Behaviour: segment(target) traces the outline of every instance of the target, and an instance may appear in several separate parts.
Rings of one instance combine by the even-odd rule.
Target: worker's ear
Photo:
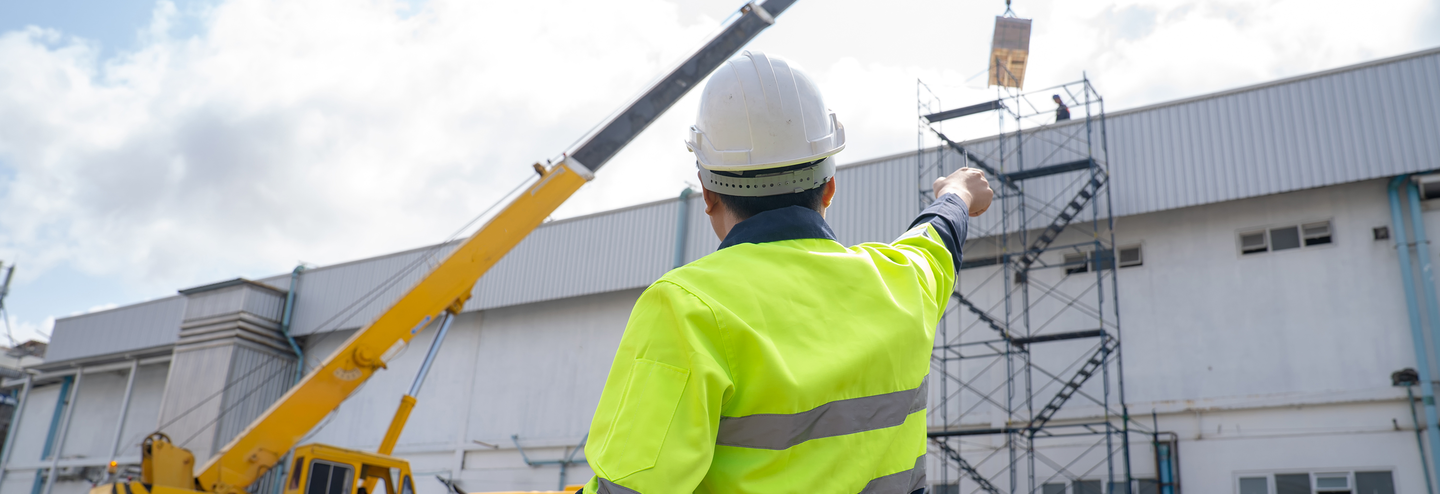
[[[836,193],[835,177],[833,177],[823,186],[824,188],[822,195],[822,203],[823,207],[828,209],[830,206]]]
[[[703,189],[702,194],[705,204],[705,213],[709,216],[714,217],[718,214],[723,214],[725,211],[724,205],[721,201],[718,193],[716,193],[707,189]]]

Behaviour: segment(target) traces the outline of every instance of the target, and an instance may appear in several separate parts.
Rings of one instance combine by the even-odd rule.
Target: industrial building
[[[1423,285],[1440,258],[1428,243],[1405,243],[1422,230],[1440,236],[1440,186],[1421,176],[1440,167],[1440,48],[1302,76],[1103,115],[1109,179],[1117,260],[1082,251],[1046,253],[1055,268],[1033,276],[1051,291],[1080,297],[1086,271],[1113,269],[1125,345],[1116,362],[1125,372],[1085,386],[1119,386],[1132,421],[1126,465],[1134,479],[1159,478],[1154,442],[1162,438],[1178,455],[1177,487],[1191,493],[1427,492],[1427,467],[1435,458],[1425,437],[1419,389],[1394,385],[1391,374],[1406,368],[1438,369],[1416,355],[1435,356],[1425,308],[1440,303]],[[239,433],[298,379],[417,280],[449,247],[440,245],[255,280],[233,280],[183,289],[175,296],[57,320],[45,361],[3,384],[22,399],[0,468],[0,494],[76,494],[89,489],[112,460],[135,468],[141,439],[159,429],[203,460]],[[581,445],[631,306],[644,288],[670,268],[713,252],[717,244],[697,194],[544,224],[482,279],[440,351],[395,454],[411,461],[421,493],[548,489],[589,479]],[[917,152],[844,164],[837,176],[838,196],[827,217],[843,244],[891,240],[905,229],[917,209]],[[306,439],[373,451],[434,336],[428,329]],[[1030,465],[1046,494],[1097,492],[1115,473],[1058,460]],[[964,421],[942,422],[931,409],[932,429],[1006,426],[1005,416],[986,416],[988,404],[952,399],[932,385],[930,402],[965,408]],[[958,447],[978,470],[1003,479],[1007,465],[986,455],[1005,446],[977,436]],[[975,480],[948,474],[945,456],[932,453],[928,467],[936,492],[984,492]],[[1076,405],[1053,417],[1056,423],[1113,420],[1103,408]],[[996,266],[966,262],[956,291],[995,279]],[[1002,219],[978,219],[966,260],[1000,256],[976,235]],[[1418,183],[1419,221],[1412,222],[1403,188],[1392,212],[1391,183]],[[1045,458],[1094,455],[1062,442]],[[967,384],[993,390],[1008,378],[1002,372]],[[1026,131],[1058,132],[1091,122],[1076,119]],[[959,144],[978,150],[999,141],[992,137]],[[1420,293],[1418,315],[1407,306],[1407,294]],[[1402,256],[1418,277],[1401,271]]]

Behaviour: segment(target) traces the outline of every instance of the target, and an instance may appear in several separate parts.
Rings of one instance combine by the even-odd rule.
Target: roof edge
[[[95,316],[109,313],[114,311],[130,309],[146,305],[157,304],[171,301],[175,299],[183,299],[184,295],[170,295],[154,299],[123,305],[108,309],[60,317],[56,318],[56,323],[73,319]]]
[[[1103,114],[1108,117],[1121,116],[1132,113],[1157,109],[1258,90],[1264,89],[1347,72],[1355,71],[1376,66],[1400,62],[1411,59],[1440,54],[1440,46],[1427,49],[1320,71],[1307,73],[1275,80],[1174,100],[1172,100]]]

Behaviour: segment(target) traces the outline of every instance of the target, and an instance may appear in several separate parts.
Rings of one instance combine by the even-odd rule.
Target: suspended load
[[[1016,88],[1022,88],[1026,69],[1031,28],[1031,19],[1023,19],[1015,17],[997,16],[995,26],[989,65],[989,85]]]

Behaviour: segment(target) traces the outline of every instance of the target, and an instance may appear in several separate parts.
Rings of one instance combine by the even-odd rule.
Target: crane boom
[[[196,476],[196,486],[207,491],[225,494],[239,493],[260,477],[376,371],[386,366],[386,360],[402,348],[426,323],[447,309],[458,311],[480,278],[579,188],[592,178],[594,173],[686,93],[775,20],[795,0],[769,0],[760,5],[748,3],[738,16],[691,56],[552,166],[536,166],[542,177],[496,215],[368,326],[363,327],[207,462]]]

